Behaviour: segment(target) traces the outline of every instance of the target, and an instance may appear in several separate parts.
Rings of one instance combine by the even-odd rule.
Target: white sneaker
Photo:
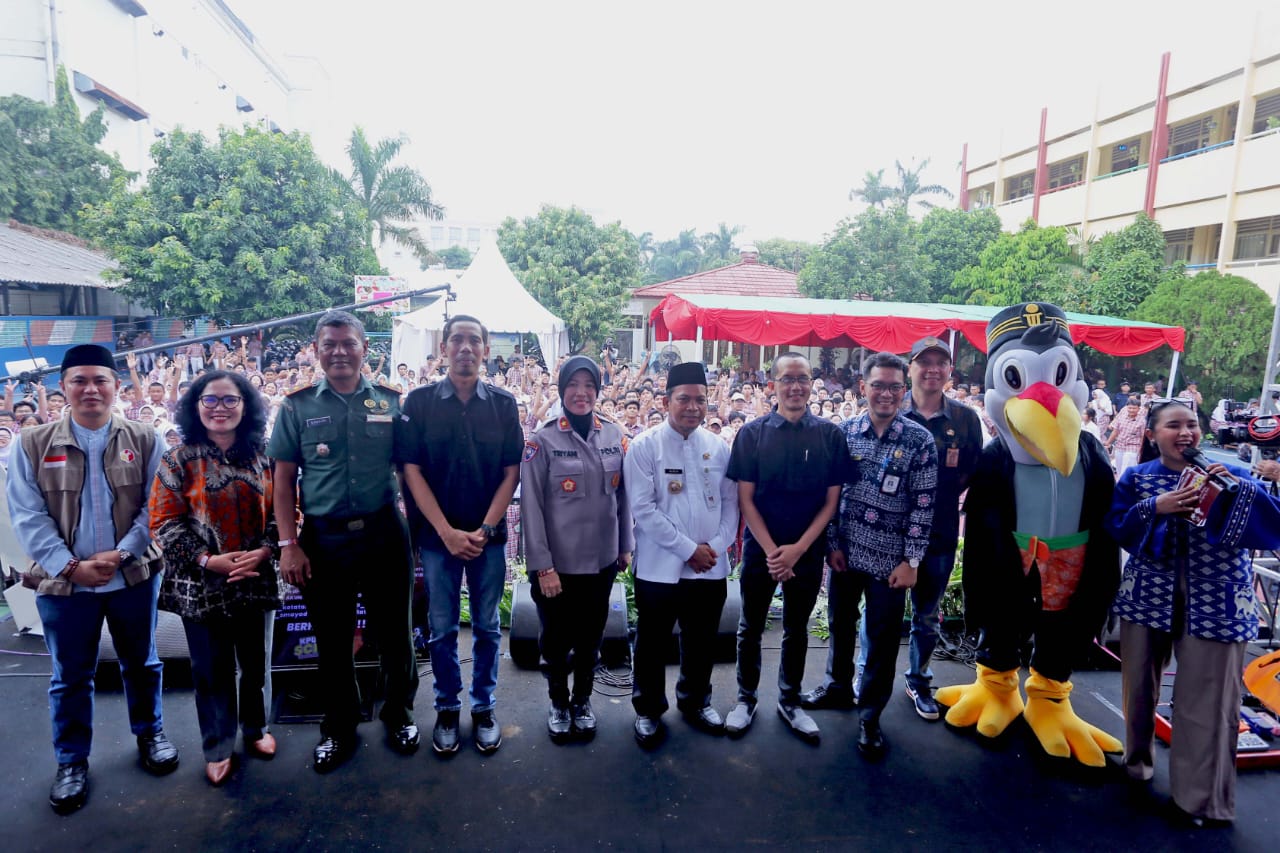
[[[752,724],[756,711],[756,706],[743,702],[737,702],[725,718],[725,731],[730,735],[739,735],[745,732]]]
[[[790,705],[779,703],[777,707],[778,714],[791,729],[804,740],[816,744],[820,738],[820,731],[815,721],[803,710],[797,705]]]

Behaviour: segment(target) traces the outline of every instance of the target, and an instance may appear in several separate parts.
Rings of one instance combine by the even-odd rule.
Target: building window
[[[1254,121],[1251,132],[1256,134],[1271,129],[1280,127],[1280,90],[1267,95],[1258,97],[1255,108]]]
[[[460,227],[449,227],[449,247],[461,245],[463,238],[463,229]]]
[[[1006,201],[1022,198],[1034,194],[1035,175],[1034,171],[1029,171],[1006,179],[1004,197]]]
[[[1192,152],[1209,146],[1211,131],[1216,125],[1210,116],[1205,116],[1169,128],[1169,147],[1167,156],[1172,157]]]
[[[1056,189],[1073,185],[1083,181],[1085,156],[1080,156],[1053,164],[1048,167],[1050,189]]]
[[[970,209],[979,209],[991,207],[993,203],[994,185],[989,184],[984,186],[970,191]]]
[[[1141,143],[1140,139],[1136,138],[1112,146],[1110,152],[1110,172],[1118,172],[1134,168],[1140,165]]]
[[[1163,232],[1166,243],[1164,259],[1166,265],[1171,265],[1178,262],[1191,263],[1195,232],[1195,228],[1189,228]]]
[[[1234,260],[1244,260],[1280,257],[1280,216],[1241,221],[1237,226]]]
[[[478,246],[481,241],[481,229],[476,227],[467,228],[467,237],[469,245]]]
[[[445,238],[445,230],[443,226],[431,226],[430,232],[431,236],[431,248],[436,248],[443,247]]]

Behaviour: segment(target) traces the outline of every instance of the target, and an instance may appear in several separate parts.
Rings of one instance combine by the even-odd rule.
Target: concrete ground
[[[0,623],[0,844],[6,851],[125,850],[699,850],[1197,850],[1275,851],[1280,843],[1280,771],[1241,771],[1237,795],[1238,821],[1232,829],[1175,830],[1165,818],[1167,750],[1160,746],[1154,787],[1135,792],[1115,767],[1094,772],[1045,757],[1021,720],[995,744],[917,718],[899,683],[882,722],[891,750],[880,763],[865,762],[856,751],[856,715],[846,712],[817,712],[823,743],[813,748],[793,736],[775,715],[778,629],[766,635],[765,684],[756,724],[741,741],[701,734],[668,712],[669,738],[653,753],[639,750],[632,737],[633,714],[626,696],[602,686],[594,700],[601,728],[594,743],[554,746],[545,732],[545,686],[540,674],[502,662],[498,712],[505,744],[493,757],[481,757],[469,744],[452,759],[439,760],[425,744],[432,722],[429,675],[419,696],[425,748],[413,757],[399,757],[384,746],[379,723],[363,724],[361,748],[347,764],[325,777],[310,769],[318,726],[276,724],[279,753],[273,762],[243,761],[225,788],[212,789],[204,779],[193,697],[180,665],[170,667],[164,707],[167,732],[182,752],[182,766],[171,776],[155,779],[139,769],[118,683],[99,690],[89,804],[74,815],[58,818],[46,804],[53,773],[46,694],[49,663],[40,638],[14,636],[10,621]],[[1118,672],[1089,671],[1076,673],[1073,705],[1084,718],[1121,737]],[[726,712],[733,698],[734,667],[720,663],[715,672],[715,705]],[[937,684],[968,683],[973,672],[959,663],[936,664]],[[822,641],[812,640],[806,686],[817,683],[826,657]]]

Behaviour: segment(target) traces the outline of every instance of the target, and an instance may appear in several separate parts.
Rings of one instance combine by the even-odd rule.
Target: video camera
[[[1248,443],[1264,449],[1271,448],[1280,448],[1280,417],[1275,414],[1257,415],[1251,411],[1246,403],[1232,400],[1227,400],[1222,404],[1226,422],[1217,430],[1218,443],[1224,446],[1229,443]]]

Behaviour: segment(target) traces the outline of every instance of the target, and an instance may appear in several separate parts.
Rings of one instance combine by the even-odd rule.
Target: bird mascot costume
[[[976,679],[972,684],[940,688],[936,699],[949,707],[945,721],[960,728],[975,725],[980,735],[995,738],[1021,713],[1048,754],[1104,767],[1104,752],[1121,752],[1121,742],[1077,717],[1070,704],[1072,666],[1103,626],[1119,582],[1119,548],[1104,529],[1103,519],[1111,505],[1115,477],[1102,443],[1081,429],[1081,413],[1089,393],[1063,310],[1051,304],[1030,302],[1003,309],[987,324],[986,408],[999,434],[984,447],[968,488],[963,583],[968,627],[979,632]],[[1026,649],[1031,649],[1025,704],[1019,689],[1019,671]]]

